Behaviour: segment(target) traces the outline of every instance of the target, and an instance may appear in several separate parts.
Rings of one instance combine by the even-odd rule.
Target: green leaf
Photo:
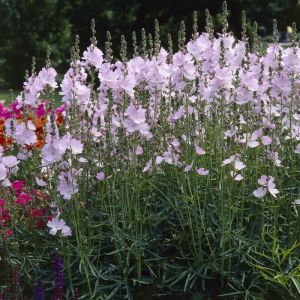
[[[294,277],[291,277],[292,280],[297,290],[299,295],[300,295],[300,284],[298,280]]]

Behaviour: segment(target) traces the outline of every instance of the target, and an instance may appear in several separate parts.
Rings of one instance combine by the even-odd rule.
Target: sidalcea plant
[[[266,47],[256,35],[250,48],[244,15],[242,39],[237,39],[228,31],[227,8],[224,4],[222,16],[223,32],[215,35],[211,17],[207,11],[207,32],[197,33],[197,14],[194,14],[193,38],[187,41],[184,22],[180,26],[178,52],[173,51],[172,38],[168,37],[169,51],[161,46],[158,22],[155,22],[154,39],[143,30],[139,47],[136,33],[133,37],[134,57],[128,58],[127,41],[122,37],[121,60],[113,58],[111,39],[108,32],[104,55],[97,45],[95,28],[93,23],[91,45],[80,55],[78,37],[73,48],[70,67],[60,84],[55,80],[57,74],[47,57],[47,66],[37,73],[35,67],[24,83],[24,90],[9,107],[0,106],[0,166],[1,195],[0,210],[1,229],[10,229],[10,250],[20,270],[20,289],[29,290],[33,285],[32,278],[43,281],[44,291],[55,290],[55,299],[62,299],[63,292],[69,297],[78,288],[82,293],[81,299],[115,299],[125,297],[136,300],[142,294],[198,294],[206,299],[222,296],[237,299],[268,299],[275,295],[283,299],[299,298],[299,258],[294,245],[299,245],[300,119],[300,49],[295,34],[290,47],[282,47],[277,41],[275,23],[274,42]],[[290,258],[293,278],[285,276],[285,284],[265,276],[266,270],[274,268],[271,249],[275,242],[286,249],[293,248]],[[57,252],[57,274],[55,282],[51,281],[50,257]],[[32,215],[38,220],[37,230],[32,230]],[[53,99],[56,92],[62,97],[58,107]],[[290,274],[288,265],[281,273]]]

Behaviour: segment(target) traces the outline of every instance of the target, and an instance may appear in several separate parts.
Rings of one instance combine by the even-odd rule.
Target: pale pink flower
[[[195,148],[195,150],[198,155],[202,155],[206,154],[206,151],[200,147],[196,145]]]
[[[86,64],[91,65],[97,68],[98,69],[100,68],[103,62],[103,54],[101,50],[94,45],[92,45],[88,47],[86,51],[83,52],[83,59],[84,59]]]
[[[256,140],[251,140],[247,142],[248,147],[253,148],[257,147],[258,145],[259,147],[259,142]]]
[[[6,178],[7,174],[7,170],[4,164],[0,162],[0,180],[4,180]]]
[[[97,180],[102,181],[105,179],[105,175],[104,172],[100,171],[102,172],[97,173],[97,174],[96,176]]]
[[[47,186],[46,185],[46,182],[38,177],[35,177],[36,182],[38,186],[43,187]]]
[[[236,162],[235,160],[234,167],[236,171],[239,171],[245,168],[246,166],[244,163],[238,160]]]
[[[262,187],[257,188],[259,189],[254,190],[253,195],[257,198],[262,198],[266,195],[267,191],[267,189]]]
[[[152,160],[150,159],[147,163],[143,170],[143,172],[149,172],[147,171],[151,170],[152,166]]]
[[[10,156],[6,156],[2,158],[2,162],[6,167],[11,168],[12,168],[19,164],[19,162],[15,156],[9,155]]]
[[[62,229],[66,224],[64,220],[59,218],[57,215],[56,217],[51,220],[50,219],[47,223],[47,225],[50,229],[50,234],[52,235],[56,235],[58,231],[62,230]]]
[[[50,67],[51,68],[44,68],[40,71],[38,75],[38,79],[39,79],[43,86],[44,87],[48,86],[54,89],[57,88],[57,84],[55,80],[55,78],[57,75],[57,73],[54,68]]]
[[[63,219],[59,219],[59,216],[57,216],[51,220],[48,221],[47,225],[50,229],[50,233],[51,235],[55,235],[59,232],[57,231],[61,231],[62,235],[66,237],[72,235],[72,232],[69,226],[68,227]]]
[[[209,174],[209,170],[208,170],[204,168],[200,168],[196,169],[196,171],[199,175],[204,176],[208,175]]]
[[[141,146],[137,146],[136,151],[136,155],[140,155],[143,154],[143,148]]]
[[[192,162],[192,163],[188,165],[184,168],[184,172],[188,172],[192,169],[194,162]]]
[[[269,176],[263,175],[258,179],[258,184],[264,186],[266,186],[267,185],[268,177]]]
[[[272,138],[268,136],[263,136],[261,137],[262,143],[262,144],[266,146],[271,144],[272,142]]]
[[[276,186],[274,182],[274,178],[271,176],[270,175],[267,186],[268,190],[272,196],[276,198],[277,196],[275,195],[279,193],[279,191],[277,188],[276,190]]]
[[[238,174],[233,178],[237,181],[239,181],[243,180],[244,177],[240,174]]]

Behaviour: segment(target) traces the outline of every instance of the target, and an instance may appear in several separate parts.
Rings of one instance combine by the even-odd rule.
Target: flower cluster
[[[143,34],[140,48],[133,34],[134,57],[126,57],[126,43],[122,36],[121,60],[112,58],[108,33],[105,54],[98,48],[94,30],[90,46],[81,54],[76,40],[69,67],[59,83],[57,74],[47,57],[47,66],[27,77],[20,95],[7,106],[0,104],[0,230],[4,242],[9,241],[14,264],[20,266],[20,280],[28,282],[36,273],[35,299],[47,297],[52,284],[55,299],[63,299],[64,288],[69,299],[78,299],[77,287],[82,289],[82,299],[108,295],[132,298],[130,281],[153,285],[161,277],[175,291],[185,282],[185,292],[197,290],[195,283],[222,278],[217,295],[240,294],[253,299],[267,297],[279,291],[278,286],[270,294],[266,291],[282,272],[271,258],[276,247],[276,252],[290,254],[285,258],[293,265],[298,263],[296,256],[300,196],[299,184],[300,132],[300,46],[293,34],[291,46],[283,47],[274,38],[274,43],[265,46],[255,35],[251,44],[244,31],[240,41],[227,31],[226,19],[226,2],[222,16],[223,32],[215,35],[207,15],[207,33],[197,33],[195,25],[193,37],[187,41],[183,22],[180,30],[178,52],[173,51],[170,39],[168,51],[161,46],[157,25],[154,38]],[[38,268],[47,265],[43,256],[55,253],[55,280],[40,281],[49,273]],[[247,274],[254,274],[247,283],[255,283],[255,290],[237,282]],[[289,294],[296,292],[294,280],[286,284]],[[267,270],[273,270],[275,275],[261,276],[266,261]],[[272,279],[270,284],[260,283],[268,278]],[[22,262],[17,255],[23,251]]]
[[[247,162],[254,158],[274,170],[285,167],[282,161],[285,149],[293,149],[293,155],[300,155],[300,119],[298,98],[300,94],[300,48],[296,46],[284,48],[275,42],[263,52],[249,51],[248,39],[238,40],[229,32],[212,37],[209,33],[196,34],[180,51],[172,54],[160,47],[155,55],[137,55],[126,61],[109,62],[95,44],[90,45],[81,57],[74,58],[60,85],[61,106],[56,109],[51,101],[43,99],[47,93],[51,95],[59,86],[56,80],[56,71],[51,67],[45,67],[37,74],[33,73],[24,84],[24,89],[14,102],[7,107],[0,105],[0,180],[3,187],[13,189],[15,193],[15,203],[20,206],[27,206],[33,202],[33,194],[24,188],[24,181],[13,181],[28,162],[34,160],[41,170],[35,177],[35,184],[61,199],[69,201],[79,196],[82,173],[90,179],[88,188],[92,191],[99,182],[107,180],[116,173],[120,164],[136,165],[141,173],[161,172],[165,165],[170,165],[186,173],[202,178],[213,178],[221,168],[235,184],[242,184],[254,175],[248,173]],[[279,193],[274,177],[263,175],[258,181],[260,187],[249,194],[261,199],[268,194],[276,198]],[[53,236],[60,230],[65,237],[71,235],[71,230],[58,215],[52,215],[53,219],[47,223]],[[41,218],[46,214],[42,208],[32,208],[32,217]],[[1,219],[3,224],[9,221],[10,215],[1,204]],[[223,128],[218,133],[212,128]],[[261,176],[265,170],[255,176]],[[215,158],[220,151],[219,159]]]

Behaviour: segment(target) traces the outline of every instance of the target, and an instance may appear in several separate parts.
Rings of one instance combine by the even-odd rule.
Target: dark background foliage
[[[147,32],[153,32],[154,19],[158,18],[161,28],[162,41],[166,40],[166,35],[169,31],[176,41],[180,20],[186,21],[187,32],[191,31],[193,10],[197,10],[199,14],[199,29],[204,31],[205,21],[204,9],[208,8],[213,16],[216,27],[220,26],[219,18],[222,4],[221,0],[127,0],[0,0],[0,89],[13,88],[20,89],[24,75],[24,70],[30,68],[31,57],[36,56],[38,63],[38,67],[42,67],[47,47],[51,47],[53,65],[61,72],[67,67],[70,50],[75,34],[80,35],[82,49],[89,44],[91,18],[95,18],[99,45],[103,50],[107,31],[111,32],[115,51],[117,54],[120,35],[124,34],[127,40],[131,41],[131,31],[136,30],[139,38],[141,27],[145,28]],[[249,19],[249,29],[253,21],[257,21],[259,25],[259,33],[263,36],[272,34],[272,20],[277,17],[280,31],[285,32],[286,26],[290,26],[293,20],[298,24],[300,20],[300,5],[299,0],[228,0],[228,6],[230,13],[230,29],[239,34],[240,30],[241,11],[245,10]]]

